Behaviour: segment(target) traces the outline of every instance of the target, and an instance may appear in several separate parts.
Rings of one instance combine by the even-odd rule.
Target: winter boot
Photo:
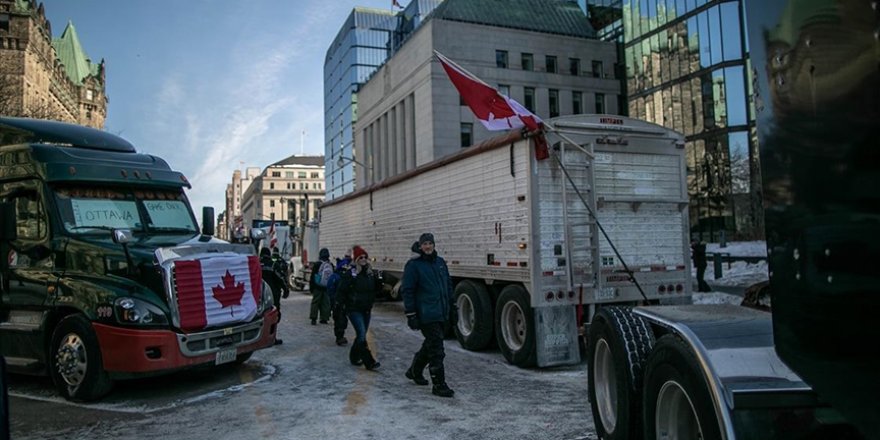
[[[361,343],[356,339],[352,345],[349,354],[350,363],[357,366],[361,365],[363,362],[361,355]]]
[[[431,379],[433,383],[432,394],[443,397],[453,397],[454,391],[448,387],[448,386],[445,382],[445,371],[443,366],[437,367],[430,366],[429,369]]]
[[[428,385],[428,380],[424,378],[423,371],[427,363],[421,356],[417,353],[414,357],[410,367],[406,370],[405,375],[408,379],[412,380],[418,385]]]
[[[344,336],[339,336],[337,337],[336,338],[336,344],[340,346],[342,346],[347,345],[348,341],[347,340]]]
[[[368,370],[374,370],[380,367],[380,362],[376,361],[372,355],[368,347],[365,342],[362,347],[361,354],[364,366]]]

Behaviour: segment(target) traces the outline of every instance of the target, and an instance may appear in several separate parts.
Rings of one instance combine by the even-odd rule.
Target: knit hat
[[[418,242],[420,245],[425,242],[428,242],[435,243],[433,234],[429,233],[424,233],[420,235]]]
[[[364,249],[359,246],[354,246],[353,249],[353,261],[357,261],[361,256],[368,257],[367,253]]]
[[[321,248],[319,252],[319,259],[323,261],[329,260],[330,256],[330,251],[326,248]]]

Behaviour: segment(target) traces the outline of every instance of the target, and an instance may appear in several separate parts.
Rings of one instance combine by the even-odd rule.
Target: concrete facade
[[[462,148],[462,124],[471,124],[472,134],[468,146],[499,134],[487,131],[460,100],[458,93],[433,55],[433,50],[437,50],[490,85],[509,92],[511,97],[528,107],[525,97],[527,87],[535,91],[533,111],[542,118],[550,117],[549,90],[556,90],[559,115],[573,114],[573,92],[581,92],[581,113],[596,112],[595,97],[604,95],[605,113],[617,113],[619,82],[613,78],[613,68],[617,60],[614,44],[596,40],[440,19],[430,19],[423,23],[393,57],[387,61],[358,93],[360,113],[355,129],[355,153],[366,165],[367,173],[358,174],[357,187],[370,184],[455,152]],[[559,73],[547,73],[545,66],[546,56],[556,56]],[[496,66],[496,51],[507,51],[507,68]],[[576,76],[568,71],[569,58],[579,59],[581,68]],[[522,69],[522,53],[532,54],[533,69]],[[590,69],[594,61],[599,61],[605,68],[595,77]]]

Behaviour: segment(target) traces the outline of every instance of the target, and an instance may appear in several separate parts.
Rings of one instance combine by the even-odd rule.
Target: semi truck
[[[599,310],[588,329],[588,392],[597,433],[603,439],[880,439],[880,329],[875,320],[880,306],[880,280],[875,266],[880,256],[878,197],[880,185],[880,137],[876,126],[880,118],[880,13],[877,2],[850,0],[815,2],[773,0],[746,2],[763,195],[769,270],[770,312],[729,305],[605,307]]]
[[[184,175],[171,169],[162,158],[137,152],[128,141],[103,131],[60,122],[0,117],[0,334],[0,351],[11,373],[49,375],[60,394],[69,400],[93,401],[107,394],[115,380],[159,374],[195,366],[245,362],[254,351],[274,345],[279,316],[252,245],[227,243],[213,238],[213,209],[204,209],[201,232],[183,189],[191,187]]]
[[[461,345],[468,350],[482,350],[495,340],[507,360],[514,365],[548,367],[580,362],[580,324],[590,318],[597,305],[684,300],[691,294],[685,156],[682,136],[668,129],[635,119],[606,115],[575,115],[548,120],[548,140],[553,146],[553,159],[537,160],[535,153],[537,139],[529,133],[514,130],[321,205],[320,244],[338,257],[357,244],[367,249],[376,269],[382,270],[392,297],[398,297],[404,266],[412,256],[411,245],[422,232],[433,232],[439,254],[447,261],[460,317],[454,331]]]

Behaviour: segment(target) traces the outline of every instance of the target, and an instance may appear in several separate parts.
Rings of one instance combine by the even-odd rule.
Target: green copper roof
[[[586,38],[595,38],[595,32],[584,13],[579,7],[576,1],[567,0],[446,0],[432,12],[431,18],[472,23],[546,33]]]
[[[84,78],[91,75],[97,75],[99,71],[99,66],[90,62],[89,58],[82,47],[79,40],[73,23],[69,21],[65,29],[60,38],[53,39],[53,45],[55,48],[59,59],[64,66],[68,76],[76,85],[81,85]]]
[[[13,10],[19,12],[25,12],[30,10],[30,4],[28,0],[14,0]]]

